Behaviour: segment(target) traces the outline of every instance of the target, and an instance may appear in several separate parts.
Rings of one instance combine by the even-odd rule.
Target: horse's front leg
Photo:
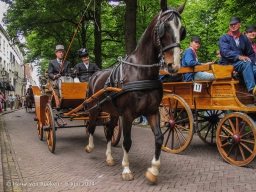
[[[146,178],[152,183],[156,183],[159,174],[160,158],[161,149],[163,142],[163,136],[160,127],[160,122],[159,113],[149,117],[148,120],[153,132],[155,136],[155,155],[151,163],[151,167],[149,168],[148,169],[146,173]]]
[[[130,181],[134,179],[134,178],[129,166],[129,162],[128,153],[131,147],[132,142],[131,137],[131,131],[132,121],[125,121],[123,117],[123,135],[124,139],[122,149],[123,147],[124,154],[122,162],[123,171],[122,174],[122,179],[128,181]]]
[[[120,117],[116,116],[118,117],[114,116],[111,116],[110,119],[111,119],[109,123],[109,124],[106,125],[107,129],[107,133],[106,137],[107,139],[107,143],[106,158],[107,156],[106,160],[106,164],[110,166],[114,166],[115,164],[115,162],[112,156],[111,147],[111,141],[113,134],[114,129],[117,124],[118,118]]]
[[[88,129],[89,137],[89,144],[85,147],[85,151],[89,153],[93,151],[94,147],[93,135],[95,131],[96,123],[98,115],[98,113],[94,112],[93,114],[91,110],[89,116],[90,116]]]

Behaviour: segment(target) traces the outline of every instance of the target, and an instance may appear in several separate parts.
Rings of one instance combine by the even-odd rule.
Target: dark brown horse
[[[33,93],[32,88],[28,88],[26,95],[26,108],[28,112],[32,112],[32,106],[34,102],[34,97]]]
[[[164,62],[167,66],[169,73],[176,73],[180,68],[180,40],[185,38],[185,29],[181,24],[181,19],[180,15],[184,9],[185,3],[177,9],[167,8],[167,0],[161,0],[161,11],[155,16],[144,33],[133,53],[124,60],[120,60],[120,64],[112,69],[108,69],[97,72],[92,76],[88,84],[87,97],[89,98],[98,91],[104,88],[106,90],[107,87],[117,87],[122,89],[123,93],[111,92],[106,91],[92,102],[86,105],[90,110],[89,129],[89,143],[84,150],[91,153],[94,148],[93,137],[95,129],[97,117],[101,111],[108,112],[111,118],[110,122],[107,126],[107,140],[106,161],[109,166],[115,164],[111,154],[111,139],[113,134],[113,130],[117,123],[119,116],[122,116],[123,132],[124,139],[123,144],[124,155],[122,162],[123,169],[122,176],[122,180],[133,180],[133,176],[129,167],[128,153],[132,144],[131,137],[131,133],[132,123],[134,119],[142,115],[146,116],[155,137],[155,154],[152,162],[152,166],[146,171],[146,177],[150,182],[155,183],[159,173],[158,168],[160,165],[160,154],[163,141],[163,136],[160,128],[159,107],[163,94],[163,89],[161,81],[159,79],[159,64]]]

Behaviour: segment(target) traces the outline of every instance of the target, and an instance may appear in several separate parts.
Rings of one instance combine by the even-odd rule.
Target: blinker
[[[159,37],[161,38],[164,34],[165,29],[164,28],[164,23],[162,23],[164,22],[160,23],[159,28]]]

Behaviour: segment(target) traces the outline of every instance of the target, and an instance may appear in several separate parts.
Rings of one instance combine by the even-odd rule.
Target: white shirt
[[[84,64],[88,71],[89,63],[84,63]]]

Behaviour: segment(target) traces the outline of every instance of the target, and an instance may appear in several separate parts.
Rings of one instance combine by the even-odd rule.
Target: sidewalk
[[[0,191],[6,191],[4,185],[6,184],[4,183],[5,177],[9,177],[13,174],[10,174],[10,172],[6,174],[6,170],[8,170],[12,167],[15,166],[12,157],[12,155],[9,149],[10,149],[10,145],[8,141],[8,135],[5,130],[2,119],[2,115],[8,114],[18,110],[24,110],[24,107],[22,107],[18,109],[13,109],[7,108],[5,112],[4,109],[2,113],[0,113],[0,152],[1,156],[0,161]],[[10,190],[13,191],[22,191],[18,189],[16,190]],[[8,152],[9,150],[9,153],[6,152]]]

